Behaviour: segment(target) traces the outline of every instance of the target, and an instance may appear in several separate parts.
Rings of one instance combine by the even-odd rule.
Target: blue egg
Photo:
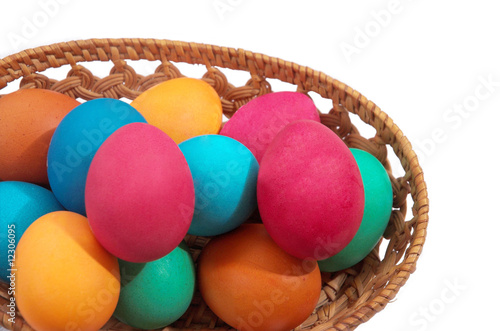
[[[31,224],[40,217],[54,211],[64,210],[51,191],[37,185],[25,182],[11,181],[0,182],[0,247],[0,276],[1,280],[8,281],[7,275],[9,277],[11,267],[10,263],[13,259],[14,251],[22,235]]]
[[[193,235],[208,236],[215,236],[233,230],[243,223],[253,212],[257,208],[256,193],[256,186],[259,167],[258,163],[250,150],[238,141],[222,135],[202,135],[184,141],[179,146],[186,159],[192,174],[195,188],[195,207],[193,219],[188,233]]]
[[[147,123],[143,116],[133,107],[122,101],[109,98],[102,98],[86,102],[76,107],[64,117],[54,132],[48,151],[48,177],[51,188],[59,202],[68,210],[86,215],[84,197],[86,178],[90,164],[96,152],[101,145],[114,131],[125,125],[136,122]]]

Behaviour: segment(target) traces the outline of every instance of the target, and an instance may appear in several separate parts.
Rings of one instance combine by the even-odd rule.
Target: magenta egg
[[[123,126],[113,133],[99,148],[90,166],[86,183],[85,200],[89,222],[92,230],[97,239],[110,253],[123,260],[131,262],[149,262],[160,258],[168,254],[180,244],[190,227],[194,209],[194,185],[187,162],[176,143],[160,129],[146,123],[134,123]]]
[[[313,101],[306,95],[299,92],[283,91],[266,94],[256,97],[238,109],[228,122],[222,128],[220,134],[230,137],[240,142],[248,148],[254,155],[259,164],[267,148],[277,134],[288,124],[298,120],[313,120],[320,123],[319,113]]]
[[[279,246],[290,254],[299,258],[318,260],[332,256],[344,248],[354,237],[361,223],[364,206],[364,191],[360,171],[352,154],[345,143],[332,131],[321,123],[309,120],[301,120],[289,124],[281,130],[269,146],[261,161],[257,185],[257,197],[260,214],[267,231]]]

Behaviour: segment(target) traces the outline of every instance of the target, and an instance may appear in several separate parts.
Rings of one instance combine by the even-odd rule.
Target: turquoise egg
[[[14,258],[14,251],[22,235],[31,224],[40,217],[54,211],[64,210],[51,191],[37,185],[29,183],[16,181],[5,181],[0,183],[0,244],[2,248],[0,251],[0,279],[7,282],[11,267],[10,263]]]
[[[387,226],[392,210],[393,195],[391,183],[388,175],[382,164],[371,154],[362,150],[351,148],[351,151],[358,165],[364,186],[365,204],[362,222],[355,236],[347,246],[341,251],[335,255],[327,259],[318,262],[321,271],[328,272],[333,272],[351,267],[365,258],[376,245],[382,236]]]
[[[86,215],[84,194],[87,174],[91,162],[96,152],[103,142],[115,131],[122,126],[135,122],[146,122],[143,116],[134,108],[125,102],[109,98],[101,98],[88,101],[76,107],[65,116],[56,129],[51,140],[48,151],[47,161],[49,183],[54,194],[59,201],[67,210]]]
[[[186,243],[182,242],[179,246],[166,256],[155,261],[144,263],[135,263],[119,260],[121,279],[121,288],[118,303],[113,315],[120,321],[135,328],[144,329],[153,329],[162,328],[174,322],[182,316],[188,308],[194,295],[195,283],[195,266]]]
[[[179,146],[186,159],[192,174],[195,188],[195,206],[194,215],[188,233],[193,235],[206,236],[214,236],[233,230],[246,221],[257,207],[256,192],[257,179],[259,168],[258,162],[250,150],[241,143],[229,137],[218,135],[202,135],[184,141]]]

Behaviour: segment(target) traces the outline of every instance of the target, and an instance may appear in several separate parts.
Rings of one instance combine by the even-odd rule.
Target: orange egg
[[[177,143],[179,143],[193,137],[205,134],[215,134],[219,133],[222,122],[222,109],[220,97],[211,85],[202,80],[193,78],[184,77],[168,80],[157,85],[144,92],[135,99],[131,104],[135,108],[142,114],[148,123],[157,127],[166,133]]]
[[[0,180],[21,181],[44,185],[48,185],[47,168],[46,164],[49,144],[56,127],[66,114],[80,103],[66,95],[54,91],[39,89],[21,89],[0,98]]]
[[[39,331],[99,330],[109,319],[117,305],[120,289],[120,278],[118,260],[106,251],[96,240],[85,217],[69,211],[57,211],[45,215],[36,220],[26,231],[20,239],[16,251],[15,276],[15,299],[20,312],[31,327]]]
[[[214,313],[229,325],[241,331],[275,330],[289,330],[298,326],[308,318],[317,304],[321,290],[321,275],[316,261],[298,259],[286,253],[272,240],[262,224],[244,224],[234,231],[212,239],[202,252],[198,261],[198,274],[199,288],[203,298]]]

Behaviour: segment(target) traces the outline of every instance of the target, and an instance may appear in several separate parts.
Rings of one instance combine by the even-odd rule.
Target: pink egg
[[[159,129],[151,125],[143,123],[134,123],[123,126],[113,133],[99,148],[90,166],[86,182],[85,199],[87,214],[91,228],[98,241],[111,253],[120,259],[135,263],[152,261],[163,257],[179,245],[189,229],[194,211],[194,186],[188,164],[176,143],[167,135]]]
[[[258,206],[262,220],[268,232],[278,245],[290,254],[299,258],[317,260],[332,256],[342,250],[354,237],[361,223],[364,207],[364,191],[360,172],[352,153],[340,138],[323,124],[308,119],[289,124],[280,132],[269,146],[261,161],[257,185]]]
[[[259,163],[265,151],[274,138],[278,133],[282,129],[288,124],[295,121],[308,119],[320,122],[319,114],[314,103],[307,95],[297,92],[282,91],[267,94],[257,97],[241,107],[222,128],[220,134],[230,137],[244,144],[254,155]]]

